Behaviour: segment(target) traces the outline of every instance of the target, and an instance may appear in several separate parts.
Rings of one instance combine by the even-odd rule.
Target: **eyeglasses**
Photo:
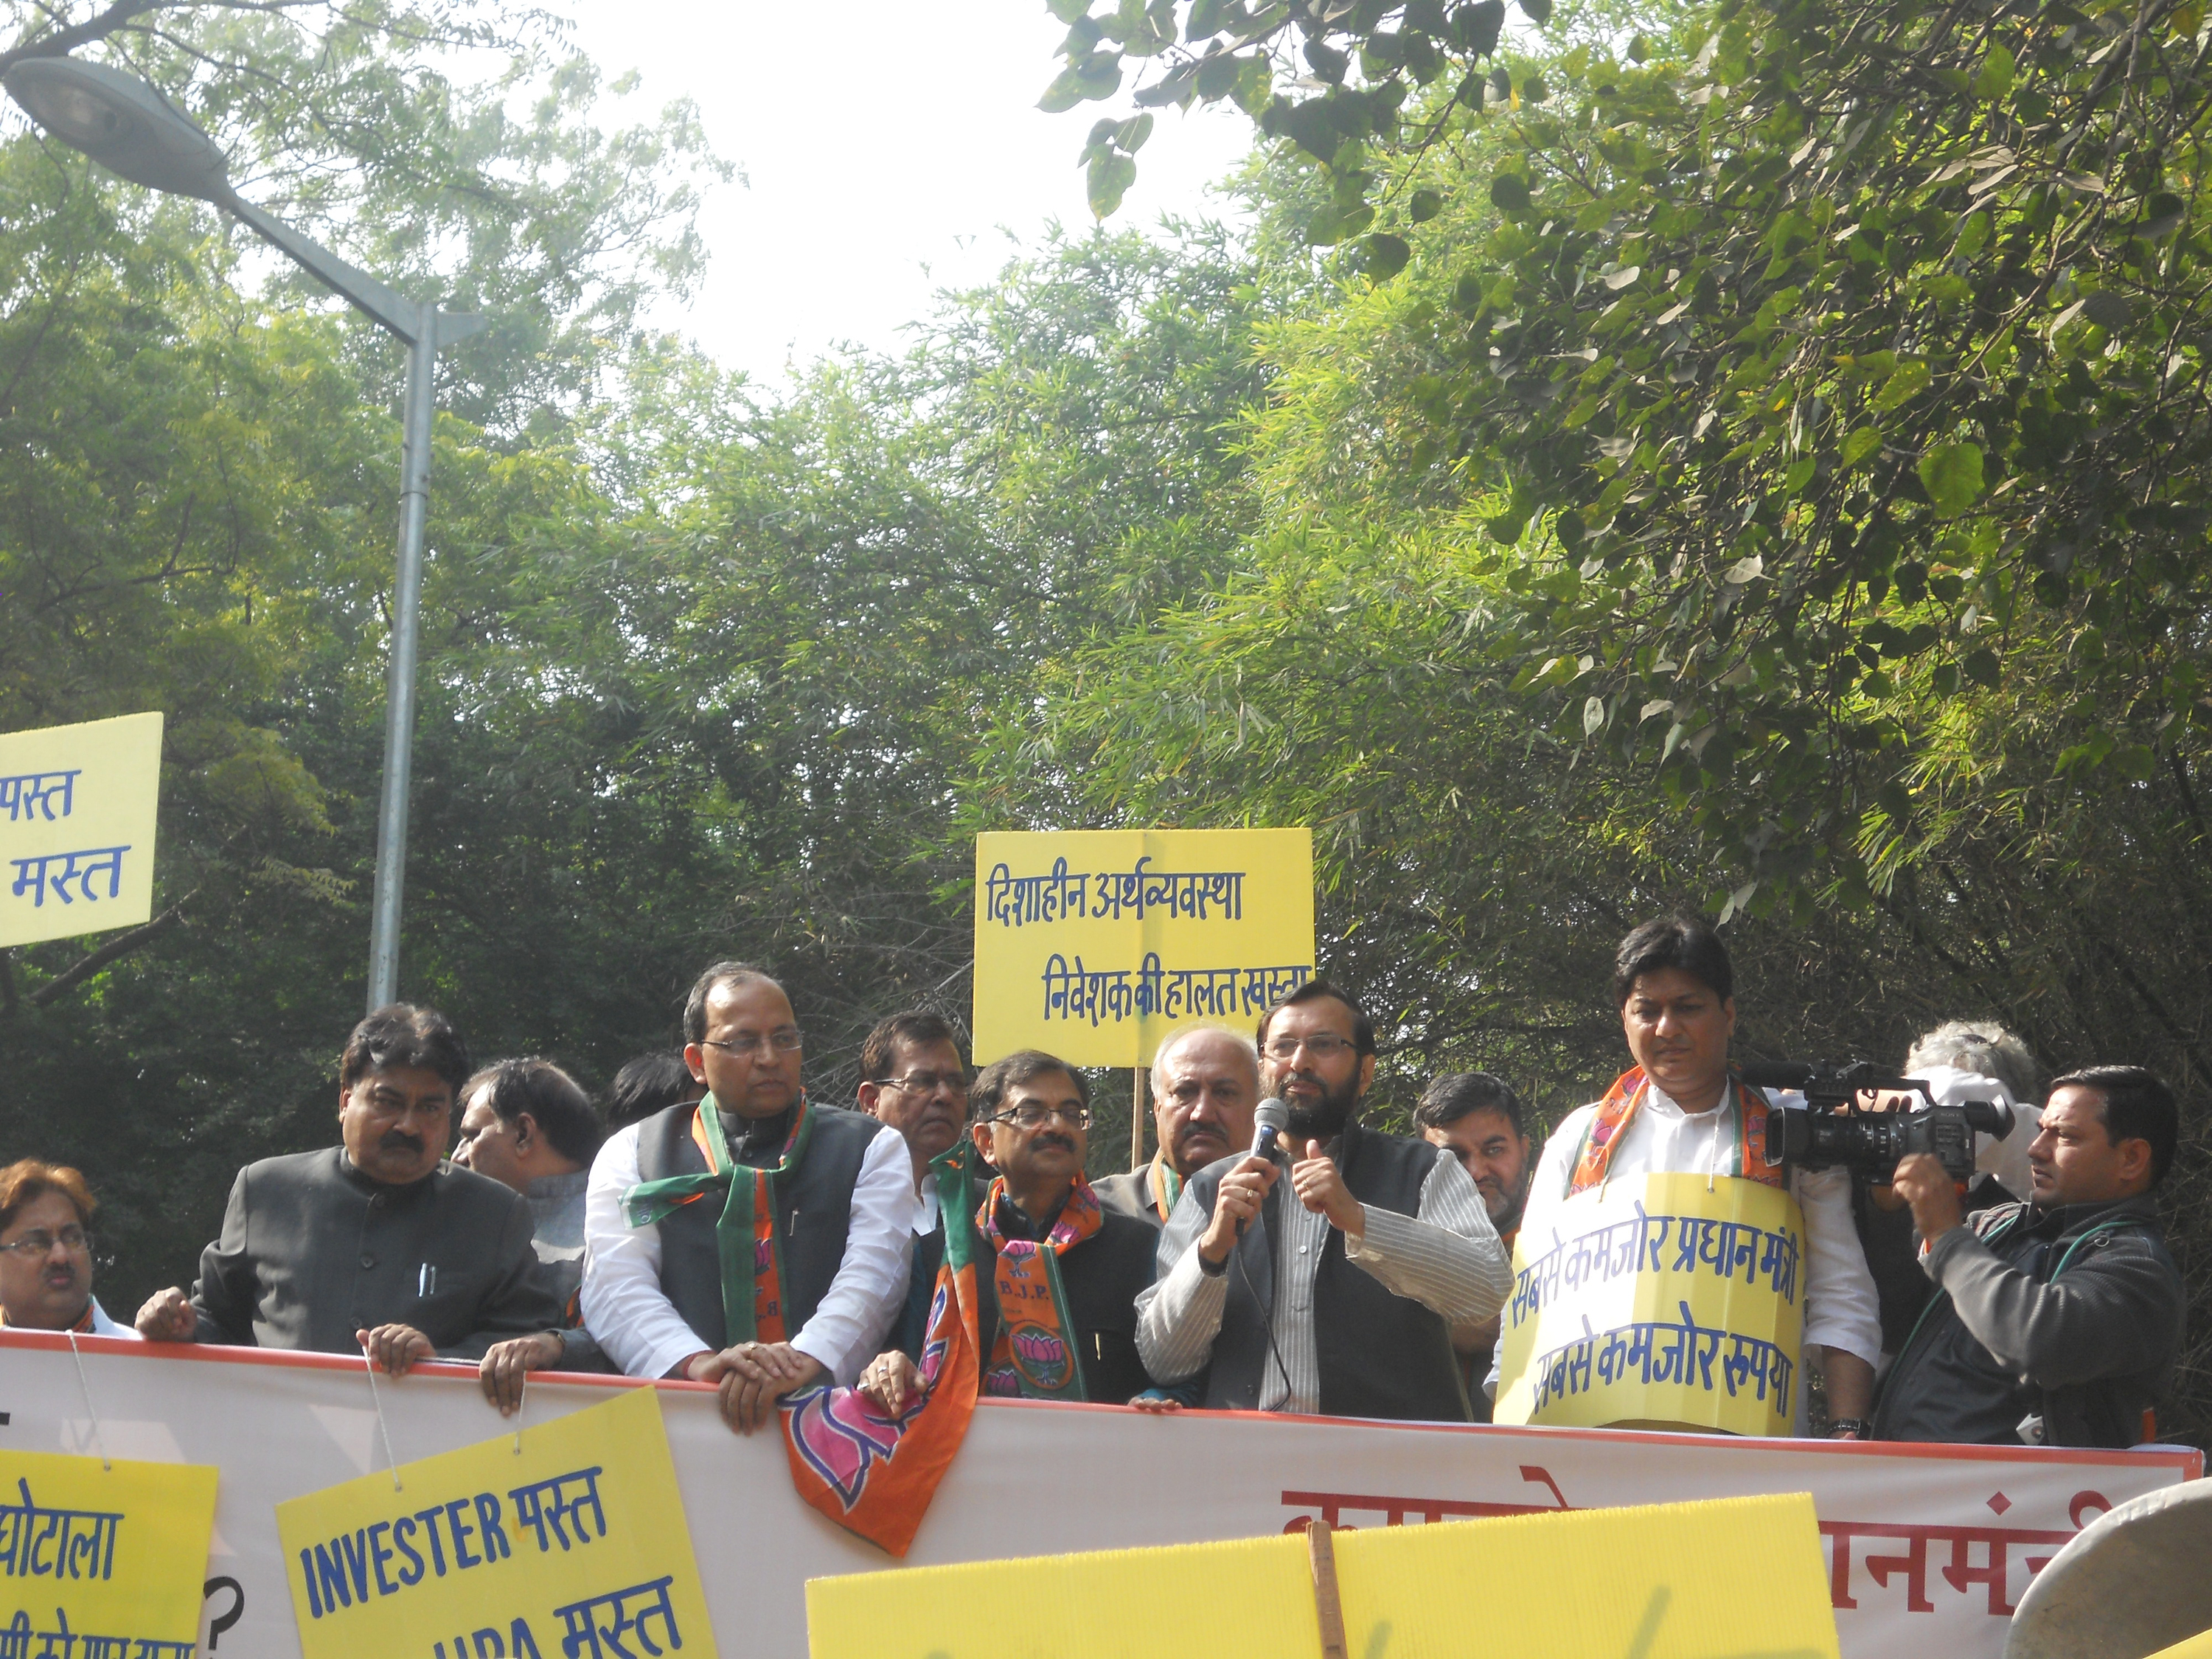
[[[957,1073],[937,1073],[926,1071],[910,1074],[904,1078],[886,1078],[869,1080],[876,1086],[897,1089],[908,1092],[927,1095],[943,1090],[962,1094],[968,1086],[964,1074]]]
[[[1078,1129],[1088,1129],[1092,1115],[1087,1108],[1029,1103],[994,1115],[988,1121],[1007,1123],[1024,1128],[1039,1128],[1049,1119],[1057,1117]]]
[[[0,1249],[13,1252],[33,1258],[48,1255],[58,1240],[71,1254],[90,1253],[94,1243],[94,1237],[81,1227],[70,1226],[61,1230],[58,1235],[35,1231],[26,1234],[18,1239],[0,1244]]]
[[[760,1052],[765,1043],[778,1053],[795,1053],[803,1048],[803,1033],[796,1026],[781,1028],[765,1035],[748,1031],[729,1040],[701,1039],[701,1046],[717,1048],[738,1056],[751,1056]]]
[[[1318,1060],[1328,1060],[1340,1053],[1356,1048],[1355,1042],[1327,1033],[1320,1033],[1300,1038],[1284,1036],[1271,1038],[1266,1046],[1266,1052],[1269,1058],[1279,1060],[1290,1060],[1303,1048]]]

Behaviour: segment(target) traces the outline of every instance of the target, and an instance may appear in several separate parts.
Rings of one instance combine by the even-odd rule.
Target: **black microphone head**
[[[1755,1088],[1791,1090],[1800,1089],[1816,1073],[1816,1068],[1808,1062],[1770,1061],[1747,1064],[1740,1069],[1740,1075],[1744,1084]]]

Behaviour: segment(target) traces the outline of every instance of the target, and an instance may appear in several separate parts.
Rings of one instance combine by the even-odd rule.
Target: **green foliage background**
[[[828,361],[773,398],[637,324],[645,301],[696,276],[698,190],[724,176],[689,108],[606,131],[600,78],[535,13],[128,3],[100,11],[13,8],[0,58],[70,46],[148,71],[224,136],[248,189],[375,269],[501,320],[451,356],[441,392],[403,990],[453,1012],[480,1054],[547,1053],[600,1087],[624,1058],[673,1037],[677,999],[706,958],[768,961],[794,988],[817,1095],[847,1095],[860,1033],[895,1006],[967,1007],[969,839],[980,829],[1309,823],[1321,854],[1322,962],[1382,1017],[1386,1115],[1439,1068],[1499,1070],[1554,1120],[1623,1064],[1604,983],[1620,933],[1673,904],[1721,917],[1738,956],[1745,1054],[1890,1059],[1942,1018],[2001,1018],[2053,1070],[2122,1058],[2158,1066],[2186,1102],[2172,1243],[2204,1310],[2211,887],[2205,875],[2208,262],[2201,167],[2212,36],[2198,4],[1940,5],[1882,0],[1546,4],[1052,0],[1070,33],[1045,106],[1107,106],[1083,150],[1097,210],[1141,210],[1153,108],[1228,99],[1255,119],[1249,224],[1061,234],[925,319],[906,356]],[[160,707],[170,715],[155,927],[0,956],[0,1152],[78,1162],[103,1193],[109,1306],[188,1275],[239,1163],[328,1138],[337,1048],[361,1006],[397,466],[397,353],[264,260],[212,214],[123,186],[15,124],[0,126],[0,730]],[[2164,1432],[2201,1439],[2212,1404],[2200,1335]],[[1103,1079],[1093,1164],[1120,1163],[1127,1074]]]

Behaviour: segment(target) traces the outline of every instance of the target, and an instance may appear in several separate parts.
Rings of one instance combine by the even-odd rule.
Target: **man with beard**
[[[1257,1056],[1251,1042],[1239,1033],[1219,1025],[1196,1025],[1170,1036],[1158,1051],[1151,1073],[1158,1152],[1143,1169],[1104,1177],[1095,1185],[1099,1199],[1108,1208],[1162,1226],[1170,1216],[1185,1183],[1208,1164],[1252,1146],[1255,1109],[1260,1097]]]
[[[1510,1261],[1534,1166],[1522,1102],[1504,1080],[1486,1073],[1441,1074],[1425,1088],[1414,1112],[1414,1125],[1425,1140],[1457,1156],[1476,1187]],[[1475,1421],[1490,1421],[1492,1401],[1480,1385],[1493,1360],[1500,1327],[1495,1316],[1480,1328],[1473,1342],[1459,1347]]]
[[[1124,1404],[1150,1384],[1134,1342],[1135,1302],[1154,1273],[1154,1234],[1141,1221],[1103,1208],[1082,1172],[1090,1117],[1087,1085],[1063,1060],[1039,1051],[1024,1049],[992,1064],[977,1077],[971,1095],[975,1152],[994,1175],[974,1212],[945,1216],[943,1224],[968,1231],[978,1302],[979,1393],[984,1395]],[[896,1417],[921,1382],[915,1355],[895,1349],[881,1354],[861,1374],[859,1389],[884,1414]]]
[[[405,1004],[374,1011],[355,1028],[340,1061],[340,1146],[256,1162],[238,1174],[218,1240],[207,1247],[191,1297],[174,1287],[158,1292],[139,1310],[136,1328],[149,1340],[368,1354],[375,1365],[397,1376],[427,1358],[480,1359],[496,1341],[559,1326],[563,1310],[537,1266],[531,1206],[518,1192],[467,1170],[441,1166],[451,1132],[454,1096],[471,1072],[461,1041],[441,1014]]]
[[[1258,1155],[1214,1164],[1188,1182],[1159,1241],[1160,1280],[1139,1298],[1138,1343],[1146,1370],[1164,1383],[1206,1373],[1206,1407],[1421,1420],[1467,1420],[1469,1403],[1453,1345],[1468,1341],[1496,1313],[1511,1288],[1507,1260],[1474,1184],[1450,1151],[1362,1127],[1356,1115],[1376,1064],[1372,1023],[1343,991],[1315,979],[1268,1011],[1258,1027],[1263,1087],[1291,1109],[1282,1164]]]

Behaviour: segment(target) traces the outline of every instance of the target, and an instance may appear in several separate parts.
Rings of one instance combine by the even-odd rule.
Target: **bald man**
[[[1158,1152],[1146,1168],[1100,1179],[1093,1189],[1105,1207],[1163,1226],[1181,1193],[1184,1182],[1210,1164],[1250,1149],[1260,1089],[1257,1053],[1250,1037],[1225,1027],[1201,1024],[1172,1035],[1158,1049],[1151,1073]]]

